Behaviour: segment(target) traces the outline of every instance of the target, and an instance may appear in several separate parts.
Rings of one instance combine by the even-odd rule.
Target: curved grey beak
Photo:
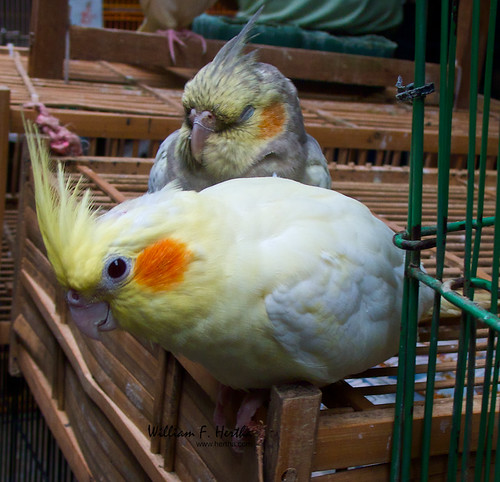
[[[82,333],[94,339],[100,340],[99,333],[102,331],[109,331],[119,327],[112,315],[108,302],[90,302],[75,290],[71,289],[67,292],[66,298],[72,318],[75,323]]]
[[[209,135],[214,132],[216,119],[214,115],[209,111],[204,111],[198,114],[193,110],[190,116],[193,126],[191,134],[191,152],[194,158],[197,162],[201,163],[204,146]]]

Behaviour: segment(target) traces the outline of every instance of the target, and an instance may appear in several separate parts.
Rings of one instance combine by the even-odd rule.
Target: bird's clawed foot
[[[265,425],[262,421],[252,420],[257,411],[267,400],[269,396],[269,390],[259,390],[250,391],[245,393],[241,402],[237,413],[234,434],[232,438],[232,446],[234,451],[238,453],[242,453],[242,436],[252,434],[255,438],[257,451],[262,451],[262,447],[265,439]],[[235,403],[238,398],[241,398],[242,392],[220,384],[214,416],[214,421],[217,427],[227,426],[224,408]]]
[[[204,37],[191,31],[187,29],[176,30],[172,29],[165,30],[157,30],[156,33],[164,36],[167,38],[171,58],[173,63],[176,63],[175,55],[175,51],[174,44],[176,43],[186,48],[184,41],[190,38],[198,39],[202,46],[202,53],[205,54],[207,50],[207,46],[206,41]]]

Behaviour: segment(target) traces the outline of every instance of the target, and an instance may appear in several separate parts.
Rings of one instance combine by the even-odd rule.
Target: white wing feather
[[[254,199],[245,192],[244,197],[249,203],[236,202],[244,223],[239,230],[239,253],[247,253],[250,265],[259,260],[259,266],[245,267],[245,261],[236,271],[240,274],[245,270],[259,273],[262,283],[270,289],[265,296],[265,307],[275,338],[294,362],[300,365],[308,374],[308,379],[323,383],[328,383],[368,368],[383,361],[396,353],[398,347],[401,304],[403,288],[403,252],[393,245],[391,230],[362,204],[339,193],[307,187],[284,179],[264,190],[266,201]],[[207,189],[221,195],[230,185]],[[280,199],[286,199],[288,212],[282,208]],[[262,205],[262,211],[255,210],[256,203]],[[239,186],[232,185],[232,197]],[[254,245],[258,245],[258,253],[250,250]],[[256,213],[256,218],[249,218],[249,212]],[[288,190],[287,196],[283,196],[283,188]]]

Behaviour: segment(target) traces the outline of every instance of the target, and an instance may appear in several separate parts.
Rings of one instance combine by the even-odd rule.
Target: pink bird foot
[[[269,390],[251,390],[244,395],[236,416],[235,433],[232,440],[232,446],[234,451],[240,453],[243,451],[241,441],[242,434],[249,433],[255,436],[257,448],[262,447],[265,436],[265,425],[260,421],[251,420],[259,408],[265,403],[269,396]],[[241,398],[242,392],[224,385],[220,385],[214,413],[214,421],[217,427],[228,426],[225,414],[225,408],[234,404],[237,400]]]
[[[186,48],[184,41],[190,38],[198,39],[202,46],[202,53],[205,54],[207,50],[207,46],[206,41],[204,37],[191,31],[187,29],[176,30],[172,29],[165,30],[157,30],[156,33],[162,35],[166,37],[168,41],[170,55],[172,60],[175,65],[176,61],[175,56],[175,51],[174,44],[177,43]]]
[[[263,446],[265,438],[265,433],[266,425],[261,421],[255,421],[253,418],[257,411],[266,401],[269,397],[269,390],[252,390],[244,396],[237,414],[236,423],[236,427],[240,428],[245,427],[255,437],[256,451],[260,466],[263,453]],[[243,452],[243,449],[239,446],[237,438],[233,437],[233,450],[236,452]]]
[[[216,426],[223,426],[227,425],[226,417],[224,411],[226,406],[230,404],[234,397],[236,391],[226,385],[220,384],[219,387],[215,410],[214,413],[214,422]]]

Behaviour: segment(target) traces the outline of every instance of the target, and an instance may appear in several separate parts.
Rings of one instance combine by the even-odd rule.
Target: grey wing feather
[[[155,192],[161,189],[173,179],[168,179],[168,172],[167,168],[168,164],[168,154],[170,146],[177,141],[179,131],[176,131],[171,134],[163,141],[158,150],[155,159],[153,167],[151,169],[148,182],[148,192]]]
[[[326,160],[319,144],[313,137],[307,134],[307,141],[306,145],[307,153],[306,167],[304,183],[315,186],[331,189],[332,182]]]

